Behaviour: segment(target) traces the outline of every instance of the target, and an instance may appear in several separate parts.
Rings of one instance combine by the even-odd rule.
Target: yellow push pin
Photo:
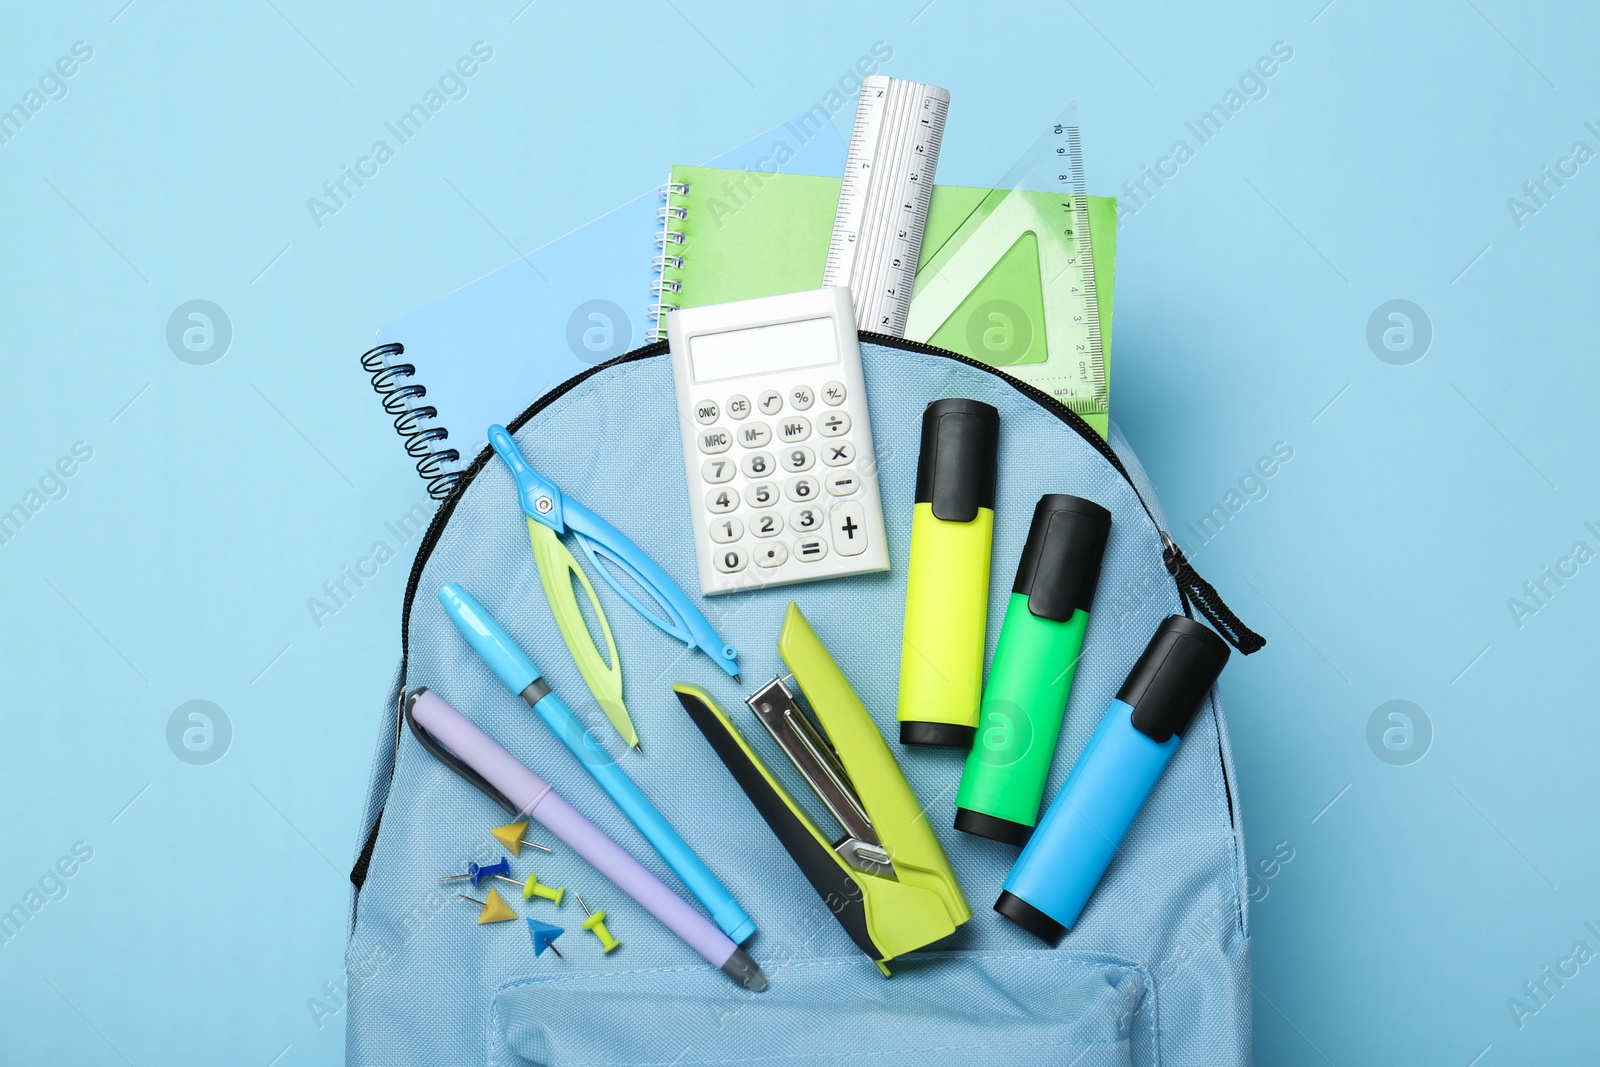
[[[604,922],[607,913],[602,909],[592,913],[579,893],[574,892],[577,899],[588,917],[582,922],[582,928],[593,933],[600,940],[603,954],[608,953],[619,946],[620,942],[611,935]]]
[[[513,920],[518,917],[497,891],[491,888],[486,895],[486,900],[479,900],[463,894],[457,894],[462,899],[481,906],[481,911],[477,921],[481,925]]]
[[[522,897],[526,900],[536,895],[549,900],[556,906],[560,906],[565,894],[565,887],[553,887],[540,883],[535,873],[530,872],[523,886]]]
[[[548,853],[552,852],[552,848],[524,838],[529,825],[527,821],[521,821],[491,829],[490,834],[515,856],[519,857],[523,845]]]

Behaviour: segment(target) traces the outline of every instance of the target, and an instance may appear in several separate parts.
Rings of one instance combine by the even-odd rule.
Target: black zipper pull
[[[1165,531],[1161,531],[1164,547],[1163,554],[1165,565],[1177,584],[1186,610],[1193,606],[1199,610],[1223,638],[1244,655],[1249,655],[1265,646],[1265,639],[1247,626],[1223,601],[1212,585],[1203,579],[1194,569],[1180,548]]]

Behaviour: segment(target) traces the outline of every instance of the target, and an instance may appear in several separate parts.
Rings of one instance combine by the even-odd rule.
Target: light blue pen
[[[742,943],[754,933],[757,927],[724,886],[560,698],[553,693],[530,658],[478,601],[457,582],[441,586],[437,597],[464,638],[508,688],[523,699],[631,821],[733,942]]]

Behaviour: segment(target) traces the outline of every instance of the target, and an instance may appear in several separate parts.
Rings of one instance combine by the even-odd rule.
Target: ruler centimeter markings
[[[859,328],[903,337],[950,98],[946,89],[875,74],[863,79],[822,284],[850,287]]]
[[[1051,132],[1062,141],[1056,147],[1056,154],[1067,161],[1067,173],[1057,175],[1057,182],[1066,186],[1070,199],[1062,206],[1071,212],[1072,224],[1065,234],[1072,238],[1073,248],[1066,261],[1065,267],[1078,273],[1071,290],[1082,302],[1073,315],[1074,324],[1083,330],[1083,340],[1074,344],[1076,378],[1085,391],[1073,390],[1074,407],[1082,414],[1088,411],[1104,413],[1107,409],[1107,379],[1092,246],[1080,133],[1078,126],[1056,124]],[[1048,286],[1054,279],[1046,278],[1043,282]]]

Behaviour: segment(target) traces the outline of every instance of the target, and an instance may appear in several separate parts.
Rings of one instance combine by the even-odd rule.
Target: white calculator
[[[675,311],[666,314],[702,591],[705,596],[890,569],[853,306],[847,287],[830,288]]]

